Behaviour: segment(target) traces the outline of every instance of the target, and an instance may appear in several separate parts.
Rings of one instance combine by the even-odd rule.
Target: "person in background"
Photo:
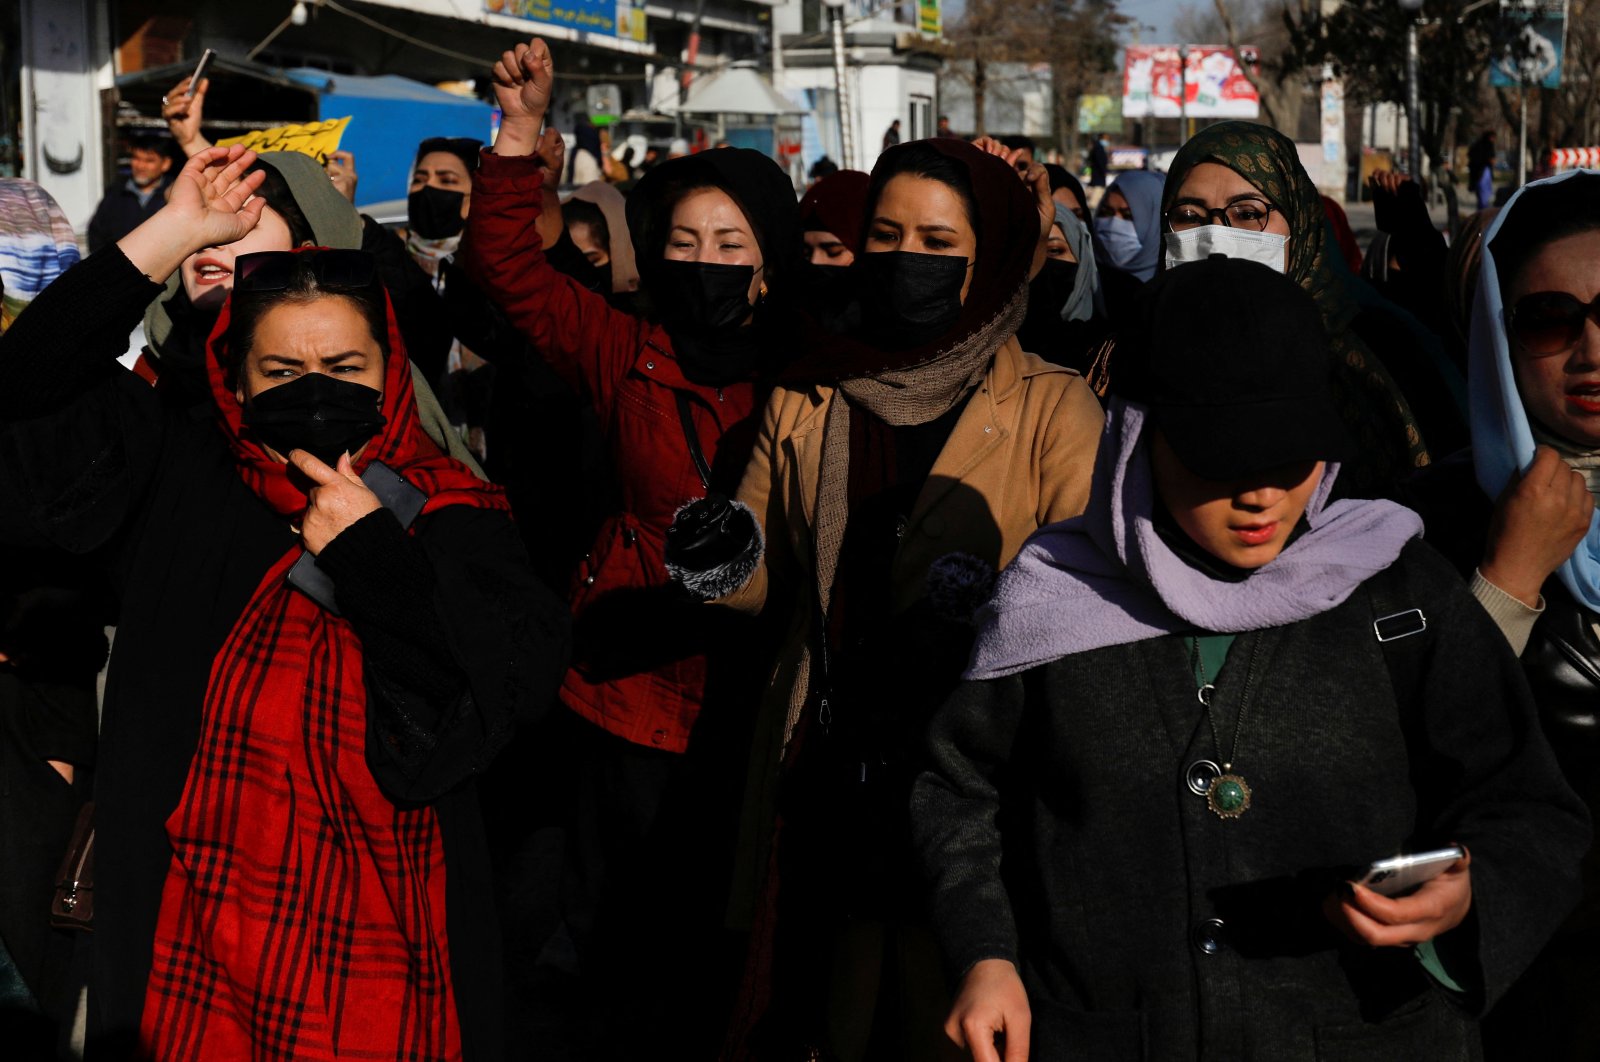
[[[1493,205],[1493,168],[1497,158],[1494,132],[1486,129],[1468,150],[1468,169],[1469,183],[1475,195],[1478,211],[1483,211]]]
[[[666,156],[668,160],[690,156],[691,152],[689,141],[680,137],[672,140],[668,147]]]
[[[1525,679],[1496,628],[1439,554],[1420,540],[1422,520],[1394,502],[1330,500],[1349,444],[1328,381],[1328,337],[1313,297],[1267,265],[1212,257],[1159,275],[1118,340],[1121,357],[1086,514],[1033,535],[985,605],[966,678],[933,719],[929,766],[915,782],[911,813],[948,966],[964,975],[945,1030],[979,1062],[1027,1058],[1039,1062],[1246,1057],[1291,1062],[1354,1058],[1398,1061],[1478,1058],[1478,1018],[1508,991],[1575,902],[1590,816],[1560,774]],[[1358,882],[1372,861],[1454,845],[1463,853],[1410,894],[1391,897]],[[1593,1015],[1582,994],[1571,1011]]]
[[[1052,198],[1059,204],[1065,206],[1086,228],[1094,224],[1082,183],[1062,165],[1047,163],[1046,168],[1049,175]]]
[[[600,128],[595,126],[588,115],[580,115],[575,123],[573,148],[569,155],[567,170],[561,183],[570,186],[579,186],[604,179],[605,173],[602,158],[604,153]]]
[[[897,118],[892,121],[882,138],[881,149],[886,150],[890,147],[897,145],[901,142],[901,135],[900,131],[901,121]]]
[[[211,409],[171,405],[115,364],[127,332],[170,275],[206,249],[237,246],[267,215],[253,154],[238,146],[205,150],[184,165],[167,206],[131,234],[80,263],[39,296],[0,342],[0,520],[5,542],[44,542],[82,556],[113,583],[117,630],[96,764],[95,875],[91,1035],[110,1057],[500,1057],[498,942],[472,778],[550,694],[564,664],[568,624],[558,601],[535,583],[500,492],[440,451],[419,426],[402,339],[370,256],[354,250],[300,249],[241,256],[204,356]]]
[[[875,1058],[934,1060],[950,1054],[938,1033],[945,995],[912,866],[905,808],[927,714],[954,683],[970,642],[972,611],[1020,543],[1040,525],[1077,514],[1086,502],[1101,410],[1080,375],[1023,352],[1015,336],[1055,209],[1042,165],[1018,181],[1016,154],[996,143],[929,138],[886,150],[875,165],[866,199],[868,224],[856,264],[860,322],[848,332],[807,335],[805,351],[771,395],[750,464],[733,499],[708,498],[684,508],[668,535],[667,564],[688,594],[715,602],[709,611],[768,612],[789,625],[760,713],[746,798],[734,916],[753,925],[743,986],[724,1058]]]
[[[804,260],[812,267],[847,267],[853,264],[860,249],[865,220],[866,198],[870,178],[868,174],[851,170],[839,170],[816,182],[802,198],[799,208]]]
[[[505,117],[495,146],[481,157],[468,224],[468,270],[544,360],[594,406],[605,434],[616,495],[570,586],[577,647],[561,691],[564,750],[577,775],[571,794],[562,929],[547,951],[545,967],[561,987],[523,1005],[526,1021],[545,1021],[542,1045],[576,1041],[580,1052],[633,1059],[659,1049],[664,1029],[672,1028],[672,1054],[708,1058],[718,1031],[709,1016],[724,1002],[715,979],[732,800],[703,800],[701,748],[755,693],[739,675],[761,665],[748,621],[697,607],[669,584],[664,556],[667,528],[683,503],[711,490],[731,491],[748,460],[768,380],[782,368],[794,340],[783,299],[797,264],[793,182],[769,157],[747,149],[714,150],[663,162],[643,177],[627,200],[627,217],[647,315],[629,314],[553,267],[544,250],[553,135],[539,133],[556,84],[549,48],[536,38],[503,55],[494,67],[495,92]],[[544,499],[552,522],[565,521],[571,498]],[[564,452],[530,455],[547,462],[567,460]]]
[[[70,222],[49,193],[31,180],[0,178],[0,334],[4,331],[30,301],[81,258]]]
[[[73,935],[53,928],[48,918],[58,870],[68,851],[78,810],[91,790],[98,721],[94,679],[105,658],[103,590],[78,558],[52,550],[9,547],[0,566],[0,778],[0,930],[0,1039],[17,1058],[56,1058],[62,1032],[71,1028],[82,980],[72,974]],[[31,181],[0,178],[0,336],[9,329],[35,297],[80,260],[71,226],[49,193]]]
[[[1368,327],[1378,318],[1365,316],[1330,233],[1319,194],[1289,138],[1267,125],[1229,120],[1206,128],[1186,142],[1171,162],[1159,209],[1165,234],[1165,268],[1179,267],[1220,253],[1254,260],[1290,277],[1318,302],[1331,343],[1331,366],[1340,411],[1355,444],[1340,479],[1340,491],[1352,497],[1394,497],[1401,484],[1430,459],[1426,424],[1420,426],[1412,403],[1424,403],[1430,422],[1440,425],[1441,435],[1461,437],[1461,419],[1443,372],[1448,366],[1417,349],[1408,334],[1391,326]],[[1381,358],[1374,350],[1374,341],[1383,343]]]
[[[1035,161],[1037,146],[1033,139],[1025,135],[1018,134],[1000,137],[999,141],[1007,150],[1015,153],[1016,157],[1015,166],[1020,174],[1025,174]]]
[[[129,144],[129,162],[127,178],[110,189],[95,210],[88,227],[88,242],[91,253],[121,238],[157,212],[164,204],[165,177],[173,161],[166,142],[159,137],[144,135],[133,138]]]
[[[1100,199],[1093,222],[1092,235],[1108,322],[1113,329],[1126,319],[1141,287],[1153,277],[1161,261],[1161,227],[1160,206],[1164,183],[1163,175],[1146,171],[1129,171],[1120,174]]]
[[[941,138],[949,138],[960,139],[959,135],[952,130],[949,117],[946,115],[938,115],[935,136]]]
[[[1109,167],[1109,152],[1106,140],[1106,134],[1102,132],[1096,135],[1089,151],[1088,164],[1090,175],[1089,187],[1102,188],[1106,186]]]
[[[318,205],[316,227],[335,220],[342,241],[349,239],[343,217],[347,211],[355,223],[355,242],[332,243],[325,239],[313,241],[325,246],[356,247],[375,255],[384,285],[393,300],[411,358],[419,369],[416,391],[425,427],[432,433],[444,421],[433,388],[441,376],[453,342],[430,277],[414,260],[401,237],[369,216],[354,212],[352,197],[342,192],[325,166],[319,168],[338,196],[331,201],[312,188],[299,166],[294,164],[297,176],[294,196]],[[210,78],[203,81],[192,97],[186,94],[189,78],[184,78],[163,99],[162,113],[174,140],[189,158],[212,145],[202,131],[205,98]],[[341,179],[355,179],[355,159],[350,155],[337,167]],[[464,445],[451,444],[451,456],[463,457],[475,468],[475,461]],[[146,339],[155,339],[146,320]],[[226,287],[232,281],[224,277],[219,282]],[[287,153],[267,152],[270,157]]]
[[[1600,490],[1600,346],[1600,173],[1575,171],[1518,190],[1483,232],[1469,340],[1471,451],[1424,470],[1407,499],[1427,522],[1429,540],[1448,555],[1521,663],[1535,696],[1542,725],[1568,781],[1595,814],[1600,808],[1600,575],[1600,523],[1594,500]],[[1600,1018],[1589,1004],[1600,987],[1600,852],[1592,847],[1582,861],[1582,902],[1528,973],[1484,1022],[1485,1055],[1493,1061],[1600,1058]]]
[[[1094,349],[1105,336],[1107,316],[1099,279],[1099,268],[1094,256],[1092,235],[1086,225],[1053,194],[1055,219],[1046,242],[1047,257],[1040,272],[1031,280],[1027,315],[1016,335],[1023,349],[1053,363],[1086,373],[1090,366]]]

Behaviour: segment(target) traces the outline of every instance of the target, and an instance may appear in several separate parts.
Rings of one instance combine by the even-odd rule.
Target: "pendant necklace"
[[[1207,804],[1211,811],[1223,819],[1237,819],[1250,808],[1252,793],[1247,781],[1239,774],[1234,772],[1232,762],[1223,762],[1220,771],[1210,781],[1205,792]],[[1198,635],[1191,640],[1191,664],[1197,686],[1196,695],[1204,710],[1218,756],[1222,756],[1222,748],[1211,706],[1216,685],[1207,680],[1200,652]],[[1246,704],[1241,703],[1229,758],[1236,754],[1244,722]]]

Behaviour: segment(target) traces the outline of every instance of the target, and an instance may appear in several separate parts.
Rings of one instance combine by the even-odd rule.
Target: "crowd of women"
[[[721,149],[657,162],[623,194],[601,179],[561,199],[567,149],[547,120],[556,75],[538,39],[494,63],[501,124],[494,145],[435,138],[419,145],[404,239],[363,218],[312,158],[210,146],[188,114],[169,115],[188,159],[156,216],[82,261],[55,204],[26,182],[0,182],[0,534],[9,558],[0,600],[0,1007],[13,1057],[187,1058],[912,1059],[1588,1059],[1600,1052],[1600,861],[1589,853],[1600,747],[1600,173],[1536,182],[1445,239],[1410,181],[1375,180],[1382,235],[1366,256],[1280,132],[1240,121],[1212,125],[1183,145],[1167,174],[1123,173],[1092,206],[1072,174],[994,141],[938,138],[888,147],[870,173],[835,172],[797,197],[786,173],[756,151]],[[1359,883],[1373,861],[1453,846],[1460,852],[1409,893]],[[146,345],[133,372],[117,363],[141,321]]]

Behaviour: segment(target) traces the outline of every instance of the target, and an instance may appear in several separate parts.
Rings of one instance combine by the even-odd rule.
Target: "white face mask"
[[[1167,267],[1200,261],[1218,254],[1251,261],[1267,266],[1280,273],[1285,273],[1287,236],[1212,224],[1178,232],[1164,234],[1165,262]]]
[[[1137,228],[1132,220],[1112,216],[1095,218],[1095,228],[1110,264],[1118,268],[1126,268],[1138,257],[1141,247]]]

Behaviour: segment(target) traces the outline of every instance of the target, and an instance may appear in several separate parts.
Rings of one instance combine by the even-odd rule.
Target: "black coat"
[[[119,240],[155,214],[166,204],[165,183],[159,184],[152,195],[142,204],[136,192],[128,188],[128,179],[122,179],[109,189],[95,210],[88,227],[88,244],[91,253]]]
[[[0,537],[51,542],[105,565],[118,598],[117,634],[106,687],[97,778],[97,901],[90,1030],[109,1044],[122,1046],[138,1028],[163,882],[172,856],[164,826],[181,794],[200,732],[202,703],[214,658],[264,574],[297,541],[288,524],[246,487],[209,410],[170,404],[114,362],[146,304],[160,292],[111,247],[74,268],[41,294],[0,342]],[[446,919],[456,999],[467,1057],[498,1057],[498,942],[490,898],[486,849],[471,778],[481,771],[518,722],[547,705],[565,667],[565,607],[533,579],[513,524],[504,513],[451,506],[419,519],[410,538],[386,510],[364,517],[325,549],[318,564],[335,578],[340,606],[362,642],[369,706],[368,762],[377,783],[397,801],[433,803],[441,824],[448,879]],[[401,760],[400,748],[430,753]],[[414,741],[419,729],[437,740]]]
[[[932,765],[915,786],[912,817],[933,890],[934,919],[955,973],[986,957],[1016,961],[1030,995],[1035,1060],[1249,1058],[1274,1060],[1472,1058],[1478,1047],[1470,1013],[1501,995],[1578,898],[1578,859],[1589,839],[1588,815],[1566,785],[1538,728],[1527,686],[1497,629],[1439,556],[1414,542],[1394,566],[1322,616],[1238,637],[1216,682],[1217,727],[1230,750],[1238,712],[1248,713],[1233,763],[1254,789],[1253,804],[1237,821],[1220,820],[1186,784],[1188,764],[1222,759],[1196,699],[1188,636],[1172,635],[1068,656],[1005,679],[964,683],[937,716],[930,734]],[[1321,898],[1370,860],[1453,842],[1472,850],[1473,910],[1466,923],[1438,941],[1450,970],[1479,991],[1451,1006],[1408,949],[1367,950],[1343,942],[1320,914]],[[1424,611],[1428,631],[1393,644],[1392,675],[1373,632],[1374,617],[1414,606]]]

